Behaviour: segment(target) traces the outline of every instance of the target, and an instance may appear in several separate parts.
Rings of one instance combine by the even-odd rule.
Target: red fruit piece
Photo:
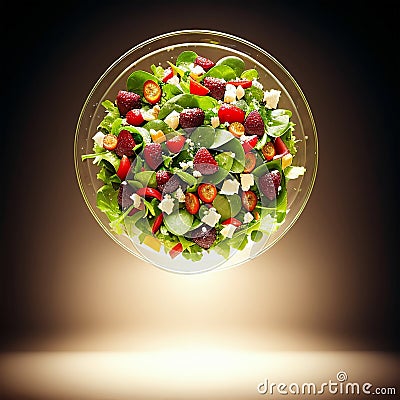
[[[257,110],[252,110],[248,115],[244,123],[245,129],[245,134],[248,135],[254,135],[261,136],[264,134],[265,128],[264,122],[260,114]]]
[[[156,177],[157,187],[162,193],[164,189],[164,188],[166,184],[170,179],[173,175],[169,172],[164,170],[161,170],[156,172]]]
[[[223,103],[225,104],[222,104],[218,111],[218,116],[221,124],[226,122],[230,123],[237,122],[243,123],[245,116],[245,112],[241,109],[235,105],[229,104]]]
[[[197,189],[200,199],[205,203],[212,203],[215,198],[217,195],[217,190],[216,186],[210,183],[204,183],[199,185],[198,190]]]
[[[166,143],[166,145],[168,149],[171,153],[179,153],[182,149],[184,145],[186,140],[185,136],[181,135],[177,135],[172,138],[167,140]]]
[[[162,224],[163,220],[163,215],[161,212],[155,219],[152,228],[152,233],[154,234],[158,231]]]
[[[251,81],[247,79],[240,79],[242,80],[228,81],[228,84],[231,84],[237,87],[240,86],[244,89],[248,88],[252,86],[252,81]]]
[[[156,170],[163,162],[162,153],[162,149],[161,144],[157,143],[150,143],[145,146],[145,147],[143,151],[144,158],[149,167],[153,170]]]
[[[203,232],[203,227],[199,227],[194,231],[193,232],[192,240],[199,246],[203,248],[204,249],[209,249],[212,245],[216,239],[216,229],[214,228],[210,228],[212,229],[207,228]]]
[[[214,98],[218,100],[221,100],[224,96],[226,84],[226,80],[214,77],[205,77],[202,82],[202,83],[205,87],[209,89],[209,95]]]
[[[183,247],[181,243],[177,243],[169,252],[169,254],[171,258],[175,258],[177,256],[183,251]]]
[[[209,175],[213,174],[218,171],[218,165],[216,161],[211,154],[205,147],[201,147],[197,152],[193,160],[193,165],[194,169],[198,171],[203,175]]]
[[[257,196],[253,191],[249,190],[250,191],[243,191],[242,194],[241,198],[242,200],[242,204],[245,209],[250,212],[253,211],[257,204]]]
[[[126,177],[130,169],[131,165],[131,164],[127,156],[123,155],[121,159],[119,167],[116,174],[122,180],[124,180]]]
[[[274,141],[274,145],[276,152],[277,155],[284,155],[288,153],[289,153],[289,151],[286,145],[280,137],[276,137]]]
[[[126,119],[127,123],[134,126],[138,126],[142,124],[144,122],[144,118],[143,117],[140,109],[135,109],[128,111],[126,115]]]
[[[190,88],[189,86],[190,92],[191,94],[203,96],[203,95],[207,95],[210,91],[209,89],[198,82],[191,78],[190,79]]]
[[[157,199],[160,201],[162,201],[162,194],[157,190],[153,188],[147,187],[143,187],[138,189],[137,189],[136,193],[138,196],[145,197],[152,197]]]
[[[162,91],[160,86],[157,83],[150,79],[145,82],[143,86],[143,94],[145,98],[149,103],[153,105],[157,103],[160,99],[162,95]]]
[[[119,134],[117,138],[117,144],[115,149],[115,153],[116,153],[118,157],[123,157],[123,155],[129,157],[133,156],[134,153],[133,148],[134,148],[136,144],[130,132],[126,130],[122,130]]]
[[[188,192],[185,196],[185,206],[187,211],[191,214],[195,214],[199,211],[200,205],[199,199],[198,198],[194,193]]]
[[[138,94],[131,92],[120,90],[117,95],[116,102],[116,104],[118,108],[121,115],[124,116],[128,113],[127,112],[133,109],[141,108],[141,98]]]
[[[223,221],[221,224],[225,226],[226,225],[235,225],[233,226],[238,227],[242,225],[242,222],[237,219],[233,217],[232,217]]]
[[[279,186],[281,182],[281,175],[279,171],[278,170],[274,170],[262,176],[259,179],[258,185],[261,192],[270,200],[274,200],[276,197]]]
[[[258,136],[256,135],[252,135],[250,136],[242,136],[240,140],[243,148],[245,152],[246,153],[252,150],[256,145],[258,141]]]
[[[190,128],[197,127],[203,124],[205,116],[205,114],[203,110],[199,108],[189,108],[182,111],[181,112],[179,118],[179,122],[182,128]]]
[[[173,77],[173,71],[171,67],[167,67],[164,71],[164,75],[162,81],[165,83],[170,79]]]
[[[201,66],[205,71],[209,70],[211,68],[215,65],[215,63],[209,59],[201,56],[197,56],[194,62],[194,64]]]

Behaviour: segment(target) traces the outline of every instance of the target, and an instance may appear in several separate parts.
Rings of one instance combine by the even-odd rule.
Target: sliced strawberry
[[[159,85],[154,81],[150,79],[145,82],[143,86],[143,94],[145,98],[149,103],[153,105],[155,104],[161,99],[162,91]]]
[[[217,195],[217,189],[215,185],[208,183],[202,183],[204,184],[200,184],[197,191],[200,198],[204,203],[210,203],[214,200]]]
[[[157,143],[150,143],[145,146],[145,147],[143,152],[144,158],[149,167],[153,170],[156,170],[163,162],[162,153],[162,149],[161,144]]]
[[[197,152],[193,160],[193,165],[195,170],[199,171],[203,175],[209,175],[213,174],[218,171],[218,164],[209,151],[205,147],[201,147]]]
[[[173,71],[171,67],[167,67],[164,71],[164,75],[162,81],[165,83],[170,79],[173,77]]]
[[[274,141],[274,145],[276,152],[277,155],[284,155],[288,153],[289,153],[289,151],[286,145],[280,137],[276,137]]]
[[[118,108],[121,115],[125,117],[126,113],[132,109],[140,108],[141,106],[141,98],[138,94],[131,92],[120,90],[117,95],[116,100],[116,104]]]
[[[171,153],[179,153],[182,149],[186,141],[186,140],[185,136],[181,135],[177,135],[172,138],[167,140],[166,143],[166,145],[168,149]]]
[[[194,193],[188,192],[187,192],[185,196],[185,206],[187,211],[191,214],[195,214],[199,211],[200,205],[199,199],[198,198]]]
[[[235,218],[232,217],[225,220],[220,224],[225,225],[233,225],[237,227],[241,226],[242,224],[242,222]]]
[[[194,62],[194,64],[201,66],[205,71],[206,71],[215,66],[215,63],[211,60],[207,58],[201,56],[197,56]]]
[[[183,247],[181,243],[177,243],[169,252],[170,257],[173,258],[177,257],[183,251]]]
[[[222,104],[218,111],[218,116],[221,124],[226,122],[230,123],[237,122],[243,123],[245,116],[245,112],[241,109],[235,105],[229,104],[223,103],[225,104]]]
[[[253,211],[257,204],[257,196],[254,192],[249,190],[250,191],[243,191],[242,194],[241,198],[242,200],[242,204],[245,209],[250,212]]]
[[[139,126],[144,122],[144,118],[143,117],[140,109],[134,109],[129,111],[128,111],[126,115],[126,119],[127,123],[133,126]]]
[[[190,79],[190,93],[196,95],[201,95],[199,96],[207,95],[210,91],[210,89],[209,89],[198,82],[191,78]]]
[[[154,234],[158,231],[162,224],[163,220],[163,215],[161,212],[155,219],[152,228],[152,233]]]
[[[123,155],[121,159],[119,167],[117,171],[117,176],[122,180],[124,180],[126,177],[130,169],[131,165],[130,161],[126,155]]]
[[[240,86],[244,89],[248,88],[252,86],[252,81],[246,79],[243,79],[239,80],[229,81],[226,83],[231,84],[237,87]]]
[[[252,150],[256,145],[258,141],[258,136],[256,135],[253,135],[249,136],[242,136],[241,139],[241,143],[243,148],[245,152],[246,153]]]

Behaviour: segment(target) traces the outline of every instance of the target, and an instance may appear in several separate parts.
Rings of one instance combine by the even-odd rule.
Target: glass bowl
[[[190,274],[224,269],[240,265],[264,253],[282,238],[299,218],[311,194],[317,172],[318,156],[318,145],[316,128],[310,108],[301,89],[289,72],[272,56],[262,48],[239,37],[221,32],[204,30],[181,30],[157,36],[135,46],[124,54],[107,69],[94,86],[86,99],[77,123],[74,146],[74,161],[78,183],[85,202],[91,213],[103,230],[121,247],[136,257],[153,265],[172,272]],[[191,50],[211,60],[217,60],[223,57],[233,55],[244,59],[246,69],[255,68],[259,71],[259,80],[266,89],[272,88],[282,91],[278,107],[292,111],[291,121],[296,125],[294,133],[297,140],[297,152],[294,158],[293,165],[305,167],[305,173],[296,179],[287,180],[287,216],[278,229],[268,235],[264,235],[263,240],[257,243],[251,242],[239,251],[233,251],[227,259],[215,254],[206,254],[201,261],[194,261],[179,257],[173,259],[164,251],[156,251],[152,248],[130,238],[124,234],[118,234],[111,229],[107,215],[98,209],[96,203],[96,193],[103,183],[96,178],[100,168],[88,160],[82,161],[82,156],[92,152],[94,135],[98,125],[104,117],[105,111],[101,103],[108,99],[115,99],[119,90],[126,90],[126,82],[129,75],[135,70],[151,71],[152,64],[166,63],[169,59],[172,63],[183,50]]]

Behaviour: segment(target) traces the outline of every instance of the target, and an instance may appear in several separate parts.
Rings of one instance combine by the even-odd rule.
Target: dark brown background
[[[363,2],[281,2],[212,3],[166,2],[70,2],[58,2],[54,9],[37,2],[27,5],[16,3],[3,16],[2,106],[1,277],[1,350],[51,350],[144,349],[173,342],[186,343],[206,338],[215,345],[228,343],[261,349],[327,350],[399,350],[399,276],[395,261],[398,257],[398,114],[398,44],[396,27],[399,9],[383,1],[367,7]],[[219,30],[240,36],[266,49],[288,69],[300,85],[309,101],[317,124],[320,149],[320,163],[315,187],[305,211],[291,231],[270,251],[255,262],[230,271],[194,277],[183,277],[169,274],[137,261],[111,241],[97,225],[84,204],[76,180],[73,163],[73,137],[80,110],[92,86],[113,61],[134,45],[150,37],[173,30],[192,28]]]

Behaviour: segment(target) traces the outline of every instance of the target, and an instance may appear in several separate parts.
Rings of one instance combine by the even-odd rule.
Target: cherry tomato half
[[[257,204],[257,198],[256,194],[252,191],[243,191],[242,194],[241,198],[242,200],[242,204],[245,209],[250,212],[253,211]]]
[[[104,137],[103,142],[103,147],[107,150],[111,151],[115,149],[117,146],[118,140],[116,136],[112,134],[108,134]]]
[[[245,162],[244,173],[249,173],[255,168],[256,164],[256,157],[254,153],[250,152],[245,154]]]
[[[268,161],[272,160],[276,153],[275,147],[273,143],[270,141],[271,142],[267,142],[262,148],[262,153],[267,161]]]
[[[143,93],[146,100],[151,104],[155,104],[160,100],[162,93],[160,86],[155,82],[152,80],[148,80],[144,83],[143,88]]]
[[[200,207],[200,203],[198,197],[193,193],[188,192],[185,196],[185,206],[187,211],[191,214],[196,214],[198,211]]]
[[[198,194],[201,200],[205,203],[210,203],[214,200],[217,195],[217,188],[212,184],[208,183],[204,183],[199,185],[198,190]]]
[[[126,155],[123,155],[120,161],[120,163],[119,167],[117,171],[117,176],[122,180],[124,180],[126,177],[130,169],[131,165],[130,161]]]

